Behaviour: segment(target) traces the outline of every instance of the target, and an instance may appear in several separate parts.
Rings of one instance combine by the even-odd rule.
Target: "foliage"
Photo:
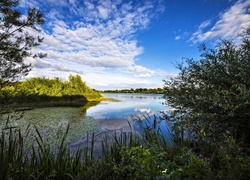
[[[115,176],[121,177],[123,179],[204,179],[208,176],[211,171],[207,159],[197,155],[194,153],[190,153],[192,149],[185,146],[176,146],[171,144],[167,144],[165,138],[160,134],[160,130],[155,129],[154,125],[146,125],[146,127],[141,125],[141,135],[137,139],[135,135],[130,140],[129,146],[126,146],[124,142],[122,146],[118,146],[118,155],[114,156],[111,154],[109,155],[113,157],[114,165],[114,172]],[[174,139],[177,137],[173,137]]]
[[[78,108],[65,107],[61,108],[38,108],[31,111],[6,113],[0,116],[0,133],[6,129],[10,128],[14,129],[18,129],[24,135],[28,126],[29,128],[29,135],[26,139],[24,146],[26,147],[31,145],[35,143],[35,139],[36,133],[34,126],[39,129],[41,135],[46,144],[50,144],[52,148],[56,147],[60,142],[69,123],[70,127],[65,141],[66,144],[74,143],[79,141],[89,132],[96,132],[100,131],[100,126],[97,120],[89,116],[85,116],[86,114],[83,110],[88,107],[82,106],[84,107]]]
[[[190,147],[186,145],[180,146],[170,146],[166,144],[164,139],[157,135],[153,129],[148,129],[144,132],[148,136],[147,140],[137,134],[132,133],[106,134],[103,141],[102,158],[96,158],[93,153],[96,135],[87,136],[88,142],[77,150],[71,151],[67,147],[65,142],[69,128],[68,127],[57,150],[51,149],[43,138],[38,128],[34,135],[36,142],[28,149],[24,147],[27,135],[29,137],[29,131],[23,134],[17,129],[5,129],[2,133],[0,139],[0,179],[237,179],[249,179],[250,171],[250,157],[231,152],[229,152],[225,149],[221,151],[217,158],[217,167],[213,168],[214,157],[206,157],[202,154],[198,154]],[[111,142],[109,137],[113,137]]]
[[[23,15],[20,10],[16,8],[20,2],[17,0],[1,0],[0,3],[0,70],[0,88],[2,87],[3,83],[14,80],[21,77],[26,75],[30,71],[31,65],[24,63],[24,58],[29,57],[43,57],[46,55],[39,53],[34,55],[31,51],[32,48],[40,45],[43,39],[38,36],[37,38],[33,37],[29,32],[30,30],[34,30],[39,32],[38,26],[44,23],[43,15],[41,11],[40,11],[35,8],[29,8],[27,14],[28,15]]]
[[[1,103],[12,103],[14,102],[19,103],[48,102],[55,102],[53,103],[60,102],[61,104],[64,102],[68,102],[67,104],[71,102],[75,102],[77,104],[82,104],[88,101],[97,101],[101,98],[101,94],[87,86],[85,82],[84,83],[79,75],[74,76],[70,75],[68,81],[62,81],[58,78],[51,79],[43,77],[30,78],[22,82],[13,83],[1,89],[2,98],[0,95]]]
[[[165,82],[165,97],[169,105],[174,108],[172,112],[172,116],[168,116],[168,120],[173,120],[175,130],[182,129],[186,130],[190,133],[192,138],[197,140],[202,139],[208,143],[223,141],[225,137],[234,137],[238,142],[243,141],[242,147],[249,148],[250,141],[250,102],[250,46],[250,27],[241,35],[242,39],[241,44],[237,44],[232,41],[223,41],[214,49],[209,49],[207,50],[205,45],[200,46],[203,52],[201,55],[202,59],[198,61],[191,59],[186,59],[186,65],[182,64],[178,66],[180,72],[178,77]]]
[[[134,89],[133,88],[129,89],[115,90],[105,90],[102,92],[107,93],[143,93],[147,94],[149,93],[158,94],[162,94],[164,93],[164,89],[162,88],[149,88],[151,89],[145,88],[138,88]]]

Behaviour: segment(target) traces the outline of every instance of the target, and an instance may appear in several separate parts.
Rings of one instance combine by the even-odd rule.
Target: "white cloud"
[[[47,53],[47,58],[34,60],[27,59],[27,62],[31,62],[34,67],[29,76],[43,76],[52,77],[56,76],[64,79],[71,73],[84,74],[83,79],[90,85],[97,89],[103,88],[136,87],[146,87],[144,86],[157,87],[162,81],[151,83],[150,80],[142,77],[162,76],[166,73],[159,74],[142,66],[137,65],[136,57],[143,53],[143,47],[138,46],[137,41],[134,36],[134,33],[146,28],[157,15],[164,10],[161,4],[156,1],[143,1],[135,3],[131,0],[124,3],[122,1],[98,0],[95,1],[87,0],[83,2],[72,0],[67,1],[65,0],[59,2],[55,0],[46,1],[40,0],[21,0],[22,8],[32,4],[44,11],[46,23],[42,28],[42,32],[40,36],[45,38],[43,44],[32,51],[37,52],[42,52]],[[35,37],[38,32],[31,32]]]
[[[97,6],[98,11],[103,19],[107,19],[109,15],[109,10],[106,8],[102,6]]]
[[[70,5],[71,4],[75,4],[75,0],[69,0]]]
[[[107,84],[102,82],[96,81],[98,82],[94,82],[96,86],[106,87],[110,86]]]
[[[201,24],[196,32],[192,34],[192,36],[189,41],[194,42],[192,43],[197,43],[201,42],[215,38],[220,38],[224,39],[233,38],[237,37],[242,31],[242,28],[246,28],[250,26],[250,1],[248,0],[238,0],[236,3],[227,10],[220,15],[219,19],[213,26],[213,27],[206,31],[203,30],[212,24],[210,20],[202,22]]]
[[[205,28],[211,24],[211,20],[207,20],[207,21],[202,22],[199,27],[198,29],[201,30]]]
[[[152,70],[146,68],[146,67],[136,65],[132,65],[134,66],[128,67],[128,70],[133,72],[135,73],[135,77],[150,77],[157,74],[156,73],[156,72]]]
[[[147,108],[135,108],[134,112],[135,110],[135,112],[138,111],[142,113],[146,113],[149,114],[153,111],[151,109]]]
[[[153,76],[149,73],[147,73],[143,74],[135,75],[135,77],[143,78]]]
[[[94,9],[94,4],[91,3],[87,1],[84,1],[84,3],[88,10],[90,10]]]
[[[179,40],[181,37],[180,36],[176,36],[175,39],[175,40]]]

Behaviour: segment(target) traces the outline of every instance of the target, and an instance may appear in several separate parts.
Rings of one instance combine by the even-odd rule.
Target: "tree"
[[[86,84],[87,83],[83,82],[80,75],[70,75],[68,79],[69,79],[68,81],[68,85],[69,85],[67,90],[68,90],[67,94],[68,93],[72,95],[83,95],[81,94],[86,93],[90,90],[89,89]]]
[[[36,38],[29,34],[28,30],[34,30],[40,32],[40,30],[36,27],[44,23],[43,13],[35,8],[28,8],[27,16],[22,15],[21,11],[17,9],[19,2],[18,0],[0,0],[0,85],[2,86],[4,82],[13,81],[20,77],[27,75],[31,69],[31,65],[23,63],[26,57],[43,57],[46,55],[40,53],[36,54],[32,54],[31,50],[32,48],[40,45],[43,39],[38,36]]]
[[[170,106],[174,108],[171,114],[168,118],[174,122],[174,128],[183,128],[193,133],[197,137],[202,134],[209,138],[210,143],[213,139],[220,140],[227,136],[233,137],[239,141],[243,141],[246,146],[250,145],[250,37],[250,28],[248,28],[240,36],[242,41],[238,44],[232,41],[228,41],[222,40],[215,49],[207,49],[205,45],[201,45],[201,60],[197,61],[190,59],[186,59],[186,65],[182,64],[177,66],[180,71],[179,76],[169,81],[165,81],[165,98]]]

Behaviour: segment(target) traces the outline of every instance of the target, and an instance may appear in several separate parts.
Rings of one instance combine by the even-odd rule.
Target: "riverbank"
[[[18,100],[12,99],[11,101],[7,102],[4,104],[0,103],[0,112],[2,113],[6,113],[14,111],[23,111],[30,110],[38,108],[55,107],[85,107],[86,109],[90,107],[94,106],[104,101],[119,102],[119,100],[113,98],[109,98],[101,96],[100,98],[92,99],[93,100],[88,100],[84,97],[78,97],[71,96],[73,97],[53,97],[39,98],[27,101],[21,101],[19,98]]]
[[[55,107],[85,107],[83,106],[89,107],[97,105],[101,101],[90,101],[92,102],[86,101],[53,101],[41,102],[37,101],[39,102],[26,103],[28,102],[20,103],[12,103],[1,105],[0,106],[0,112],[2,113],[6,113],[14,111],[25,111],[34,109],[38,108]]]

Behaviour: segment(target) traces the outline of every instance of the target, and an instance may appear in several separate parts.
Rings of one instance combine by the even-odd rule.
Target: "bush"
[[[232,41],[223,41],[214,49],[207,49],[205,45],[200,46],[203,52],[201,55],[201,60],[197,61],[190,59],[186,59],[186,65],[183,64],[178,66],[180,72],[178,77],[169,81],[165,81],[165,97],[169,105],[174,108],[172,115],[168,117],[174,124],[175,131],[182,128],[190,133],[193,139],[197,139],[202,138],[210,143],[213,142],[224,141],[224,138],[229,136],[235,138],[237,142],[241,142],[246,151],[250,144],[250,70],[250,27],[241,35],[242,39],[241,44],[237,44]]]

